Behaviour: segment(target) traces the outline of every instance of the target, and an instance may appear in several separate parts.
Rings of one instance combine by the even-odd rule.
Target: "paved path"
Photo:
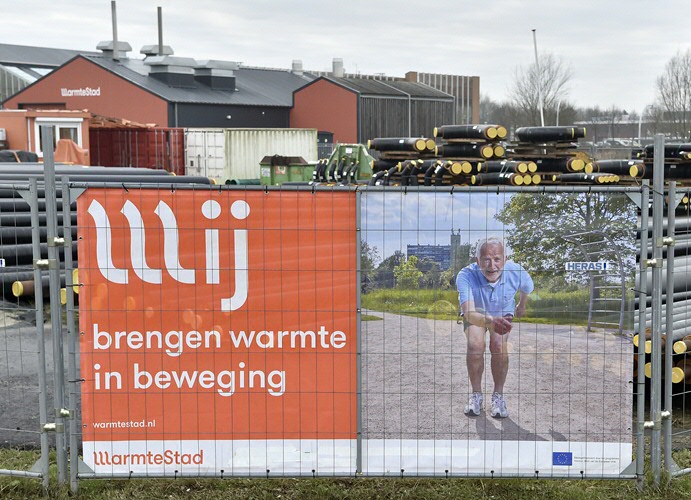
[[[632,433],[632,365],[633,347],[630,339],[602,331],[586,333],[584,327],[516,323],[509,337],[510,365],[505,392],[510,413],[509,418],[498,420],[488,416],[492,385],[487,350],[483,387],[486,411],[478,417],[468,417],[462,413],[470,391],[465,360],[466,340],[461,326],[450,320],[431,320],[370,311],[365,312],[382,317],[384,321],[366,321],[362,323],[363,374],[363,429],[365,438],[436,439],[477,439],[630,442]]]

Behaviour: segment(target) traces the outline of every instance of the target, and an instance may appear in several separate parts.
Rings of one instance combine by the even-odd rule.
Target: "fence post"
[[[357,417],[356,473],[356,475],[361,475],[363,471],[363,453],[362,432],[363,428],[362,415],[362,351],[362,330],[361,326],[362,320],[361,284],[363,283],[361,255],[362,255],[362,235],[361,230],[362,226],[361,197],[361,193],[358,189],[355,193],[356,199],[356,228],[357,250],[356,262],[357,275],[356,279],[357,293],[356,305],[357,309],[356,322],[356,377],[357,403],[356,407]]]
[[[641,225],[640,232],[641,243],[639,267],[640,271],[639,294],[639,306],[638,335],[639,340],[636,354],[638,370],[636,384],[637,431],[636,436],[637,441],[636,464],[637,487],[640,492],[645,485],[644,465],[645,461],[645,376],[644,372],[645,358],[645,337],[646,321],[647,287],[646,265],[648,242],[649,210],[649,188],[648,181],[644,180],[641,192]]]
[[[672,458],[672,414],[673,410],[672,403],[672,374],[673,362],[672,358],[673,352],[672,345],[674,340],[673,315],[674,253],[675,215],[677,202],[676,197],[676,182],[669,182],[667,213],[667,237],[662,243],[667,246],[666,291],[666,316],[665,320],[666,328],[666,346],[664,358],[665,390],[665,397],[663,417],[664,459],[665,469],[668,473],[667,480],[671,479],[672,469],[678,469]]]
[[[662,236],[664,201],[664,134],[656,134],[654,145],[653,190],[653,243],[652,276],[652,325],[651,337],[652,343],[651,366],[651,393],[650,418],[652,422],[651,453],[651,465],[654,486],[659,486],[661,473],[661,448],[660,444],[661,432],[661,379],[662,373],[661,366],[662,362],[661,351],[661,328],[662,290],[661,282],[662,272]],[[667,283],[668,287],[673,284]]]
[[[67,482],[67,453],[65,439],[64,417],[68,414],[64,408],[64,365],[60,295],[60,271],[58,247],[61,243],[57,235],[57,209],[55,179],[54,148],[53,140],[54,136],[53,126],[41,125],[44,172],[48,258],[49,262],[50,310],[54,368],[54,398],[57,465],[59,485]]]
[[[45,344],[45,329],[43,309],[43,292],[41,270],[37,264],[41,258],[38,207],[38,198],[37,180],[34,176],[30,180],[29,200],[32,230],[32,256],[34,263],[34,283],[36,284],[34,293],[35,303],[37,340],[39,400],[40,443],[41,453],[39,461],[39,470],[42,475],[42,484],[45,491],[48,487],[50,481],[49,472],[49,446],[47,430],[45,426],[48,422],[48,403]]]
[[[67,366],[68,372],[68,404],[70,413],[69,428],[69,464],[70,488],[73,494],[78,494],[78,482],[77,478],[79,458],[78,451],[78,436],[80,432],[78,413],[78,396],[80,392],[80,381],[77,374],[76,359],[77,342],[78,334],[75,327],[74,310],[73,270],[74,266],[72,255],[73,244],[77,243],[72,240],[71,205],[71,196],[69,182],[67,176],[61,176],[63,211],[63,224],[65,271],[65,291],[68,352]]]

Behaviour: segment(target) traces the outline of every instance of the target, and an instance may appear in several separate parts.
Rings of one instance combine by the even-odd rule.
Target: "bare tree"
[[[614,138],[619,136],[616,132],[616,125],[621,121],[622,117],[621,112],[616,106],[612,105],[607,109],[605,117],[607,121],[608,133],[608,138]]]
[[[481,123],[495,123],[506,127],[510,134],[519,126],[523,126],[522,117],[522,113],[511,102],[505,101],[497,102],[486,96],[482,96],[480,103],[480,115]]]
[[[645,128],[642,127],[641,135],[644,137],[651,137],[658,133],[665,133],[665,110],[659,105],[649,105],[644,108],[642,115],[642,120],[645,124]]]
[[[667,125],[668,132],[675,137],[682,139],[690,138],[691,104],[691,48],[683,52],[678,52],[666,65],[665,73],[657,78],[658,105],[665,111],[665,121]]]
[[[516,68],[514,85],[510,95],[513,102],[524,114],[525,125],[540,125],[540,118],[539,99],[541,90],[544,109],[547,115],[556,117],[557,106],[565,106],[569,83],[572,77],[572,68],[549,52],[539,56],[539,69],[534,63],[526,68],[520,67]],[[560,117],[560,122],[564,121]]]

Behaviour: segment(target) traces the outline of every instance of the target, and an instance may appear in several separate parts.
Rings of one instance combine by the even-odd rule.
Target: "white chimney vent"
[[[344,76],[343,59],[341,58],[334,58],[333,61],[333,68],[332,73],[334,77],[342,78]]]

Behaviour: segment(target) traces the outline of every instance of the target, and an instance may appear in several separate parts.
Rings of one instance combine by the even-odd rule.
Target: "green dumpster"
[[[302,157],[296,156],[290,156],[275,155],[271,156],[265,156],[260,162],[260,185],[280,185],[286,182],[307,181],[311,181],[313,171],[316,164],[305,161]]]

